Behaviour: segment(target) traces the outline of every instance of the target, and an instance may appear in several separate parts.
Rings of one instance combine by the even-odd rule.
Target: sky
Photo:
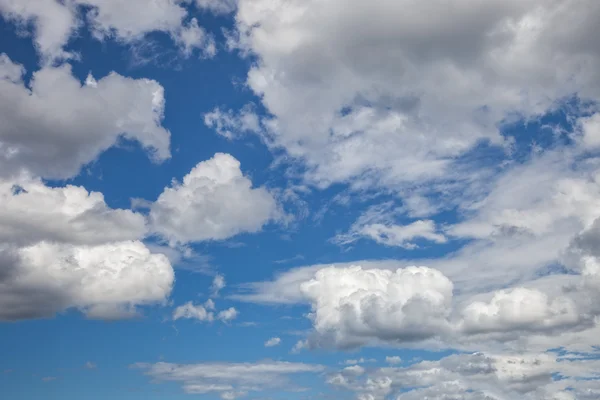
[[[451,400],[586,400],[600,397],[600,105],[600,1],[589,0],[0,0],[0,397],[12,400],[262,399]]]

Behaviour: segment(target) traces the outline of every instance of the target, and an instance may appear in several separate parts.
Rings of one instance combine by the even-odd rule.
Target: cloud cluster
[[[584,332],[589,338],[594,335],[600,310],[597,304],[600,282],[600,262],[597,255],[579,243],[587,243],[599,240],[597,223],[592,228],[579,234],[571,247],[570,258],[574,269],[568,280],[559,275],[546,277],[520,286],[456,297],[452,281],[438,270],[425,267],[407,267],[394,270],[377,268],[377,264],[363,268],[359,266],[319,268],[310,275],[310,269],[296,271],[297,277],[293,280],[284,276],[271,284],[283,291],[292,290],[290,301],[309,303],[313,311],[308,316],[313,324],[313,332],[307,337],[309,347],[328,347],[349,348],[376,344],[412,344],[447,347],[470,348],[477,345],[486,347],[500,342],[510,347],[532,345],[541,337],[554,339],[553,345],[561,344],[568,333]],[[276,301],[278,298],[255,298],[237,297],[242,299]]]
[[[599,76],[600,52],[589,38],[597,36],[600,8],[594,0],[564,0],[548,2],[543,0],[496,0],[485,2],[454,0],[450,2],[401,0],[353,1],[330,0],[326,1],[240,0],[236,14],[237,34],[231,45],[256,58],[246,80],[272,117],[263,119],[263,139],[272,147],[285,149],[289,155],[303,161],[307,167],[306,180],[322,187],[337,182],[347,182],[358,188],[374,185],[401,191],[403,196],[411,196],[409,189],[420,191],[442,190],[436,186],[423,186],[424,182],[459,181],[457,192],[477,175],[465,176],[455,162],[483,141],[508,146],[497,130],[500,124],[522,118],[535,117],[555,108],[562,100],[576,93],[582,100],[600,100]]]
[[[551,400],[592,399],[597,397],[600,391],[597,359],[570,358],[569,354],[560,357],[553,353],[526,353],[517,354],[495,354],[489,353],[455,354],[436,361],[422,361],[403,368],[387,367],[362,370],[355,374],[347,374],[346,369],[329,375],[328,383],[334,387],[355,392],[359,400],[381,400],[393,397],[400,400],[421,399],[440,399],[501,400],[519,398],[538,400]]]
[[[215,13],[226,13],[234,10],[236,4],[232,1],[182,0],[161,0],[149,2],[142,0],[133,0],[124,2],[120,0],[72,0],[61,2],[54,0],[38,0],[28,1],[0,0],[0,13],[7,19],[21,26],[33,25],[33,35],[36,48],[45,60],[49,61],[73,58],[73,54],[64,49],[80,27],[86,25],[96,39],[103,40],[109,37],[128,44],[139,42],[150,32],[163,32],[171,36],[176,45],[180,46],[183,56],[189,56],[194,49],[199,49],[206,56],[212,57],[216,51],[214,39],[200,26],[195,18],[189,19],[189,13],[184,3],[194,4],[199,10],[208,10]]]
[[[290,383],[287,376],[309,373],[317,373],[324,370],[324,366],[298,363],[266,361],[255,363],[210,363],[188,364],[173,364],[161,362],[155,364],[139,363],[131,366],[145,371],[145,374],[158,381],[167,382],[171,381],[180,383],[186,393],[195,394],[217,394],[222,399],[226,400],[244,396],[250,392],[262,392],[274,389],[285,390],[298,390],[298,386]]]

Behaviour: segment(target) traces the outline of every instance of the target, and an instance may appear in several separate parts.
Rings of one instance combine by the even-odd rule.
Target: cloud
[[[83,187],[71,185],[60,187],[47,187],[40,179],[24,178],[13,180],[0,180],[0,242],[21,246],[30,245],[42,241],[83,245],[91,245],[141,239],[146,235],[146,222],[144,216],[129,210],[108,208],[101,192],[89,192]]]
[[[369,238],[377,243],[389,246],[395,246],[407,249],[414,249],[418,247],[414,242],[414,239],[422,239],[438,243],[445,243],[447,240],[443,234],[437,233],[434,221],[430,220],[419,220],[406,225],[396,225],[392,224],[388,225],[380,223],[366,224],[354,224],[349,233],[335,236],[334,241],[343,245],[352,243],[360,238]]]
[[[181,243],[225,239],[244,232],[254,233],[260,230],[267,222],[275,217],[277,210],[277,205],[272,195],[263,187],[253,189],[251,180],[242,174],[239,161],[227,154],[217,153],[212,159],[201,162],[186,175],[181,183],[177,182],[165,189],[151,208],[150,218],[153,229],[172,243]]]
[[[300,285],[302,292],[311,301],[313,322],[315,333],[309,340],[314,345],[324,346],[355,347],[375,338],[385,341],[405,341],[422,340],[439,334],[450,329],[448,322],[451,307],[453,284],[438,271],[422,267],[408,267],[394,272],[387,270],[364,270],[360,267],[352,267],[345,269],[337,269],[332,267],[319,270],[313,279]]]
[[[90,361],[89,361],[85,363],[84,368],[87,369],[97,369],[97,365],[94,363]]]
[[[376,362],[376,359],[366,359],[362,357],[358,359],[349,359],[344,361],[343,364],[348,365],[354,365],[359,364]]]
[[[216,51],[214,40],[199,26],[193,17],[186,25],[188,11],[179,4],[189,2],[189,0],[176,1],[160,0],[149,3],[144,0],[133,0],[125,2],[118,0],[77,0],[62,2],[51,0],[36,0],[25,2],[20,2],[9,0],[0,0],[0,13],[6,18],[24,27],[33,25],[34,42],[39,53],[48,61],[72,58],[73,54],[68,53],[64,49],[79,27],[84,26],[89,29],[94,37],[99,40],[110,38],[129,44],[141,41],[148,33],[160,31],[169,34],[180,47],[184,56],[189,56],[196,47],[207,56],[213,56]],[[235,3],[231,1],[220,2],[197,0],[194,4],[200,9],[218,13],[231,12],[235,7]]]
[[[382,187],[408,193],[417,187],[427,192],[443,190],[437,184],[457,183],[456,194],[473,180],[479,171],[471,169],[467,177],[459,166],[460,158],[482,142],[507,146],[497,128],[515,115],[526,119],[535,117],[555,108],[557,103],[575,93],[583,100],[598,100],[600,96],[599,74],[600,53],[588,38],[597,36],[600,8],[595,1],[493,0],[484,4],[454,0],[449,3],[378,0],[374,2],[329,0],[296,2],[240,0],[236,16],[237,38],[231,43],[256,59],[248,73],[247,84],[261,100],[271,117],[263,118],[262,138],[270,147],[282,149],[306,165],[305,180],[322,188],[336,182],[348,182],[355,188]],[[446,6],[453,11],[451,15],[445,15]]]
[[[174,280],[173,269],[164,255],[152,254],[140,241],[125,241],[90,246],[41,242],[21,248],[1,247],[0,252],[1,275],[0,282],[0,320],[15,320],[44,317],[52,317],[55,313],[71,308],[78,308],[90,318],[105,319],[125,318],[135,315],[137,306],[165,302],[171,291]]]
[[[176,308],[173,313],[173,319],[176,320],[183,318],[186,319],[195,319],[201,321],[205,321],[210,322],[214,320],[214,314],[206,309],[208,308],[201,305],[195,305],[190,301]]]
[[[314,326],[306,341],[301,341],[297,350],[304,347],[326,347],[349,348],[371,345],[395,345],[469,349],[478,348],[493,348],[498,344],[517,349],[523,346],[546,349],[564,345],[567,335],[582,333],[578,343],[587,343],[594,336],[600,309],[597,305],[600,282],[600,261],[594,256],[573,249],[570,257],[574,266],[579,264],[579,270],[569,275],[547,276],[505,289],[482,291],[475,295],[454,296],[454,284],[439,271],[431,268],[410,266],[393,270],[390,263],[384,270],[385,262],[367,264],[363,266],[335,266],[297,269],[264,286],[258,286],[259,290],[267,289],[255,297],[238,297],[243,300],[275,302],[280,301],[277,293],[289,291],[288,298],[283,298],[284,303],[307,303],[312,307],[308,317]],[[600,237],[594,229],[577,236],[594,235],[593,243]]]
[[[44,55],[55,59],[68,58],[72,56],[62,49],[67,43],[78,23],[75,13],[75,8],[70,2],[63,4],[56,1],[40,0],[26,1],[0,0],[0,12],[6,19],[14,22],[19,26],[23,27],[32,22],[34,23],[35,28],[33,34],[36,47],[39,52]]]
[[[264,344],[265,347],[272,347],[280,345],[281,341],[282,340],[278,337],[273,337],[266,341]]]
[[[143,216],[132,211],[108,207],[101,193],[88,191],[80,186],[49,187],[40,178],[23,177],[11,180],[0,178],[0,310],[0,320],[17,320],[52,316],[56,313],[72,308],[79,309],[90,318],[111,319],[136,316],[138,306],[164,303],[170,294],[174,281],[174,273],[168,258],[161,254],[154,254],[140,241],[146,234],[146,222]]]
[[[576,360],[558,357],[552,353],[489,354],[483,353],[450,355],[437,361],[424,361],[401,368],[387,367],[367,370],[365,374],[344,374],[344,370],[331,374],[328,380],[329,384],[340,389],[352,391],[361,399],[382,400],[391,396],[400,399],[448,399],[497,400],[517,397],[531,400],[589,398],[590,388],[598,389],[598,375],[594,369],[599,360]],[[586,384],[580,385],[578,381],[592,379]]]
[[[216,44],[213,37],[206,32],[203,28],[199,27],[198,22],[196,18],[192,18],[188,25],[180,28],[173,34],[175,42],[179,45],[183,54],[188,57],[192,54],[195,49],[200,49],[204,57],[211,58],[215,56],[217,51]]]
[[[173,320],[184,319],[193,319],[206,322],[212,322],[215,320],[219,320],[225,323],[232,321],[240,314],[233,306],[217,313],[215,313],[215,303],[210,299],[205,302],[205,305],[195,304],[191,301],[175,308],[173,312]]]
[[[228,139],[234,139],[245,133],[253,132],[258,134],[261,130],[259,116],[253,111],[251,107],[247,106],[241,110],[241,112],[236,114],[231,111],[225,112],[218,108],[216,108],[212,111],[204,114],[204,121],[205,125],[213,129],[220,135]]]
[[[386,356],[385,361],[389,364],[400,364],[402,361],[400,357],[398,356]]]
[[[273,389],[286,390],[294,389],[295,385],[288,381],[288,376],[307,373],[317,373],[324,370],[324,366],[299,363],[266,361],[255,363],[214,363],[182,364],[158,363],[152,364],[142,363],[134,364],[132,367],[144,370],[146,375],[159,382],[179,382],[187,393],[196,394],[203,394],[212,393],[220,395],[222,399],[235,398],[234,393],[242,397],[247,392],[261,392]]]
[[[147,150],[155,161],[161,161],[170,157],[170,132],[161,126],[165,102],[163,87],[154,80],[127,78],[113,72],[97,81],[90,76],[84,85],[72,75],[70,66],[46,67],[34,72],[28,87],[22,80],[23,67],[13,63],[5,54],[0,54],[0,117],[4,122],[0,128],[0,176],[13,177],[26,171],[37,177],[63,179],[78,175],[82,166],[96,160],[100,153],[117,144],[121,138],[134,140]]]
[[[220,311],[217,315],[217,319],[221,320],[223,322],[228,322],[234,320],[232,319],[236,319],[239,314],[239,312],[233,307],[228,308],[228,309]]]
[[[211,286],[211,290],[212,296],[218,296],[219,293],[226,285],[225,277],[221,274],[217,274],[214,278]]]

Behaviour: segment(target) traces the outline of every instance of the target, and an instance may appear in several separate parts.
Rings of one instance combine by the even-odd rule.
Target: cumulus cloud
[[[298,389],[288,380],[288,376],[309,373],[317,373],[324,370],[324,366],[299,363],[281,362],[235,363],[170,364],[161,362],[156,364],[138,363],[132,367],[144,370],[146,375],[159,382],[179,382],[187,393],[196,394],[218,394],[224,399],[243,397],[246,393],[267,391],[272,389],[287,390]]]
[[[372,2],[331,0],[327,1],[241,0],[238,5],[236,46],[258,59],[248,73],[247,83],[273,117],[264,119],[263,139],[272,147],[285,149],[290,156],[303,160],[307,167],[306,180],[323,187],[336,182],[348,182],[357,187],[377,185],[400,190],[423,185],[424,181],[463,180],[454,161],[482,141],[500,144],[503,140],[498,131],[499,124],[517,114],[526,118],[544,114],[564,98],[576,92],[581,99],[596,100],[600,98],[599,72],[600,52],[587,38],[597,36],[600,8],[595,1],[496,0],[484,3],[456,1],[450,3],[379,0]],[[452,16],[445,15],[445,9],[452,9]]]
[[[168,258],[161,254],[154,254],[140,241],[146,234],[145,217],[130,210],[114,209],[107,206],[101,193],[88,191],[80,186],[49,187],[40,179],[24,175],[17,179],[0,179],[0,302],[0,320],[15,320],[45,317],[73,308],[79,309],[90,318],[112,319],[136,316],[138,306],[164,303],[170,294],[174,281],[174,273]]]
[[[186,24],[188,12],[180,3],[191,2],[187,0],[176,1],[162,0],[148,2],[144,0],[132,0],[124,2],[120,0],[77,0],[62,2],[51,0],[16,1],[10,0],[0,0],[0,12],[5,18],[23,26],[33,24],[33,34],[36,48],[47,61],[69,58],[73,56],[63,49],[79,27],[86,23],[94,37],[101,40],[111,37],[126,43],[140,42],[148,33],[159,31],[171,35],[187,57],[193,49],[197,48],[207,56],[212,56],[216,51],[214,40],[206,32],[193,18]],[[198,0],[193,3],[199,8],[216,13],[231,12],[235,7],[235,1],[226,1]]]
[[[269,339],[264,343],[265,348],[266,347],[273,347],[277,346],[281,343],[281,339],[278,337],[274,337]]]
[[[52,316],[56,313],[71,308],[77,308],[91,318],[110,319],[128,317],[136,314],[136,306],[165,302],[171,291],[174,280],[173,270],[167,258],[160,254],[152,254],[140,241],[127,241],[95,245],[78,245],[42,242],[20,248],[2,247],[0,254],[1,271],[0,280],[0,320],[14,320]]]
[[[316,334],[309,340],[318,345],[334,345],[342,347],[351,347],[363,344],[373,339],[405,341],[420,340],[437,335],[449,329],[448,318],[451,306],[453,285],[450,280],[438,271],[423,267],[409,267],[395,271],[371,269],[365,270],[357,266],[344,269],[328,268],[318,271],[313,279],[301,285],[301,290],[311,302],[313,311],[311,316]]]
[[[0,242],[21,246],[31,245],[41,241],[46,241],[84,245],[91,245],[140,239],[144,237],[146,232],[146,222],[143,216],[130,210],[108,208],[101,192],[88,192],[84,187],[69,185],[62,187],[48,187],[39,179],[25,177],[17,180],[0,180]]]
[[[175,181],[171,187],[167,187],[152,206],[150,212],[150,218],[153,229],[172,243],[181,243],[210,240],[222,240],[244,232],[257,232],[270,220],[276,216],[277,209],[275,198],[263,187],[253,189],[251,180],[242,174],[239,161],[227,154],[217,153],[212,159],[201,162],[186,175],[181,183]]]
[[[514,348],[529,346],[545,349],[564,342],[566,335],[581,332],[580,343],[588,343],[594,335],[600,309],[597,304],[600,281],[600,262],[589,255],[570,256],[581,265],[580,272],[569,275],[550,276],[506,289],[483,291],[476,295],[454,296],[452,281],[438,270],[424,267],[407,267],[396,269],[381,269],[381,262],[364,266],[333,266],[316,268],[301,268],[267,285],[267,293],[259,294],[257,298],[237,297],[243,300],[277,302],[277,291],[288,292],[292,302],[310,304],[312,311],[308,316],[314,325],[307,341],[301,341],[301,347],[329,347],[348,348],[366,345],[384,345],[395,344],[473,349],[478,345],[487,348],[495,343]]]
[[[39,52],[44,55],[55,59],[72,57],[63,49],[78,24],[73,4],[69,2],[62,4],[58,1],[44,0],[21,1],[7,0],[0,0],[0,12],[7,20],[12,21],[18,25],[23,26],[34,21],[35,29],[33,33],[36,46]]]
[[[0,54],[0,117],[4,122],[0,128],[0,174],[5,177],[14,176],[26,170],[35,176],[61,179],[73,177],[78,174],[82,166],[95,160],[100,153],[117,144],[120,138],[135,140],[149,152],[154,160],[160,161],[170,157],[170,133],[161,124],[165,104],[163,87],[154,80],[127,78],[113,72],[97,81],[90,76],[84,85],[72,75],[70,66],[46,67],[34,72],[30,83],[26,86],[22,78],[24,69],[10,60],[5,54]]]

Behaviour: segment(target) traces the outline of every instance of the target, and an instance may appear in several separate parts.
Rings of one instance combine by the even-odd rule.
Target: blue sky
[[[394,1],[288,0],[0,0],[0,394],[9,399],[289,399],[592,399],[599,398],[600,244],[600,49],[593,38],[599,35],[600,5],[591,0]]]

